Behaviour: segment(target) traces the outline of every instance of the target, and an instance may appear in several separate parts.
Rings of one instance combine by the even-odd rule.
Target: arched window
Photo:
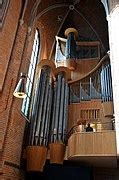
[[[31,103],[31,99],[33,87],[35,74],[36,67],[38,62],[38,58],[40,46],[40,38],[38,30],[36,30],[34,40],[32,51],[30,62],[29,68],[27,76],[26,89],[27,96],[23,101],[22,108],[21,110],[24,116],[28,119],[29,119],[29,114]]]

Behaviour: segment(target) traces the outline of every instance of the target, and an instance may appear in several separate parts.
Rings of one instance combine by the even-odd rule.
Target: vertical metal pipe
[[[61,96],[60,98],[61,94],[61,84],[62,74],[58,74],[58,79],[57,80],[58,86],[57,90],[56,103],[56,107],[55,111],[56,109],[55,114],[55,122],[54,127],[56,130],[56,141],[58,138],[58,128],[59,114],[60,106],[60,102],[61,98],[60,100]]]
[[[104,101],[106,101],[106,90],[105,77],[105,68],[103,64],[103,91]]]
[[[67,126],[65,124],[66,118],[66,106],[65,108],[67,100],[66,98],[65,100],[66,96],[67,90],[65,90],[66,83],[64,78],[64,74],[62,71],[59,75],[58,73],[57,79],[56,86],[57,84],[55,91],[54,104],[55,104],[53,108],[53,110],[56,110],[52,112],[54,113],[53,114],[52,127],[53,135],[51,135],[51,142],[59,141],[60,142],[64,136],[62,133],[65,131],[63,129]],[[66,126],[64,127],[63,127],[64,125]]]
[[[105,101],[108,101],[108,97],[107,99],[108,96],[107,91],[107,82],[106,69],[106,65],[104,65],[104,80],[105,92]]]
[[[36,126],[37,114],[38,106],[41,94],[41,90],[43,75],[43,71],[41,70],[40,78],[39,79],[38,84],[35,91],[34,98],[32,106],[31,117],[31,122],[29,130],[30,134],[29,135],[29,145],[33,145],[34,140],[35,126]]]
[[[67,128],[68,112],[68,107],[69,93],[69,88],[67,83],[66,81],[65,86],[64,100],[64,113],[63,117],[62,130],[62,140],[65,144],[66,140],[66,136]]]
[[[49,133],[50,121],[51,110],[52,104],[52,86],[50,83],[49,87],[49,91],[48,102],[47,106],[46,117],[44,129],[43,131],[44,133],[43,145],[47,146],[49,137]]]
[[[102,97],[102,101],[105,101],[105,91],[104,78],[104,66],[102,64],[101,77],[101,91]]]
[[[91,100],[92,98],[92,84],[91,75],[89,78],[89,92],[90,90],[89,94]]]
[[[42,107],[41,117],[39,129],[38,141],[38,145],[42,145],[43,137],[44,136],[43,131],[45,123],[45,119],[47,106],[48,100],[49,87],[49,83],[47,79],[46,82],[46,84],[45,93],[43,101],[43,109]]]
[[[90,94],[92,100],[94,96],[93,92],[94,84],[93,82],[94,78],[94,74],[93,74],[89,77],[91,78],[90,83]]]
[[[36,124],[36,120],[35,115],[36,117],[36,112],[35,108],[37,108],[36,103],[37,105],[37,95],[39,94],[39,90],[37,86],[37,91],[34,95],[34,101],[32,107],[32,112],[30,120],[31,122],[30,123],[29,134],[30,132],[29,137],[29,145],[33,145],[33,140],[34,138],[33,139],[34,132],[34,128]],[[39,83],[40,85],[40,80]]]
[[[40,127],[39,134],[38,143],[39,145],[43,145],[42,142],[43,144],[44,133],[44,129],[46,122],[46,114],[48,101],[49,93],[49,86],[51,82],[50,75],[51,71],[52,70],[47,68],[46,71],[47,69],[47,73],[46,86],[44,99],[43,102],[44,100],[43,104],[43,108],[41,118]]]
[[[110,92],[110,99],[112,102],[113,98],[113,94],[112,85],[112,80],[111,69],[111,65],[109,63],[109,76],[110,82],[109,80]]]
[[[53,106],[52,119],[51,132],[51,142],[54,142],[54,139],[56,139],[56,131],[54,132],[55,125],[54,127],[55,123],[55,117],[56,107],[56,103],[57,91],[57,87],[58,89],[57,81],[54,88],[54,97]]]
[[[81,80],[80,83],[80,102],[82,99],[82,91]]]
[[[66,50],[65,55],[66,53],[66,59],[76,58],[76,44],[74,36],[74,33],[72,32],[71,31],[68,35],[66,45]]]
[[[110,101],[110,94],[109,83],[110,83],[109,80],[110,82],[109,77],[108,64],[106,64],[106,71],[107,83],[107,101]]]
[[[61,89],[61,94],[60,99],[61,97],[60,102],[60,109],[59,114],[58,127],[58,140],[60,141],[62,137],[62,127],[63,121],[64,115],[63,117],[64,113],[64,100],[65,96],[64,98],[65,88],[65,80],[66,79],[62,78],[61,83],[62,84]]]
[[[100,100],[101,96],[101,71],[100,67],[98,73],[99,85],[99,92],[98,90],[99,96],[98,97]]]
[[[41,118],[43,106],[43,102],[45,94],[46,82],[46,77],[47,75],[45,71],[43,69],[44,73],[44,81],[42,82],[42,86],[41,91],[42,95],[39,103],[39,107],[37,115],[37,121],[35,133],[35,145],[38,145],[38,140],[40,128]]]

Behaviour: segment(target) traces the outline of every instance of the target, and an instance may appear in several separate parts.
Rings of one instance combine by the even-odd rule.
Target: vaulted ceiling
[[[69,27],[73,27],[77,29],[79,33],[79,40],[100,41],[102,54],[104,54],[108,51],[109,47],[108,40],[108,25],[107,23],[105,11],[103,5],[100,0],[39,0],[37,1],[33,0],[29,0],[27,4],[27,11],[26,17],[30,25],[34,22],[35,22],[39,21],[42,25],[44,27],[48,25],[50,29],[52,23],[54,22],[54,28],[58,27],[58,32],[54,35],[59,35],[63,37],[65,29]],[[28,17],[28,13],[29,11],[29,15]]]

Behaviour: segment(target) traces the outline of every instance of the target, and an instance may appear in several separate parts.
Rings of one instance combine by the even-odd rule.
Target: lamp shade
[[[19,81],[14,91],[13,95],[18,98],[24,98],[28,95],[26,95],[25,80],[26,76],[21,73],[21,76]]]

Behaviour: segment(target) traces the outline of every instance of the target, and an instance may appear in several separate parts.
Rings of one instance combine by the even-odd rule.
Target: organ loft
[[[36,179],[47,180],[63,179],[76,180],[80,179],[87,180],[111,179],[116,180],[119,178],[118,162],[119,152],[119,87],[118,83],[119,69],[119,63],[118,59],[119,53],[118,49],[119,11],[119,5],[118,1],[100,0],[82,0],[78,1],[74,0],[65,0],[51,1],[43,0],[32,1],[28,0],[24,1],[20,0],[0,0],[0,103],[0,179],[7,180],[7,179],[14,180]]]

